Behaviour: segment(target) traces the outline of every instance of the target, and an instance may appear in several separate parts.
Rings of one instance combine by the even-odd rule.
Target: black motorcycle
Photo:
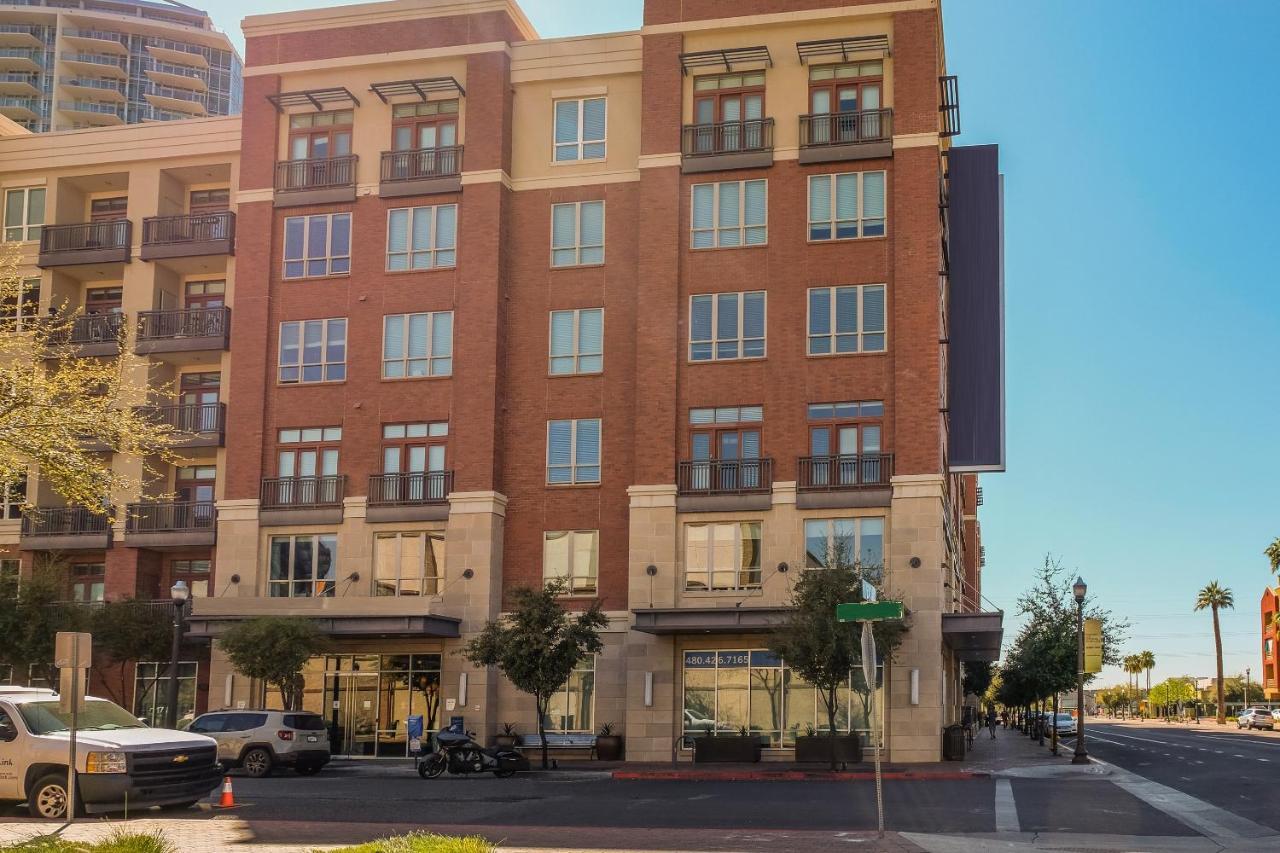
[[[421,778],[432,779],[439,777],[447,770],[452,775],[492,772],[497,778],[507,778],[522,770],[526,771],[531,768],[528,759],[513,749],[505,748],[483,748],[474,739],[474,732],[461,733],[445,728],[436,735],[436,749],[419,752],[416,762],[416,769]]]

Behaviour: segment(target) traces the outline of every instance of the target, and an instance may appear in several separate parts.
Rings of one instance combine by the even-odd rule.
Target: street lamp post
[[[1244,684],[1244,709],[1248,709],[1249,705],[1248,698],[1248,690],[1251,677],[1251,669],[1246,667],[1246,678]]]
[[[1083,632],[1083,605],[1088,587],[1079,575],[1072,588],[1077,607],[1077,641],[1078,649],[1077,684],[1077,735],[1072,764],[1091,764],[1085,746],[1085,729],[1084,676],[1085,662]]]
[[[177,707],[179,692],[179,663],[182,637],[185,631],[184,608],[190,596],[190,591],[185,581],[178,580],[173,586],[170,591],[174,609],[173,640],[166,699],[165,724],[167,728],[173,729],[177,728]]]

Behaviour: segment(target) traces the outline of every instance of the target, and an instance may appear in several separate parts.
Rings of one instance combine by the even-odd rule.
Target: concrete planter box
[[[830,735],[813,735],[811,736],[797,736],[795,748],[795,762],[800,763],[831,763],[831,743],[832,739]],[[856,734],[835,736],[835,760],[841,764],[858,763],[863,760],[860,736]]]
[[[758,736],[750,736],[733,735],[729,736],[711,736],[694,738],[694,763],[754,763],[760,761],[762,745]]]
[[[599,735],[596,742],[596,754],[598,759],[604,761],[618,761],[622,759],[624,742],[622,735]]]

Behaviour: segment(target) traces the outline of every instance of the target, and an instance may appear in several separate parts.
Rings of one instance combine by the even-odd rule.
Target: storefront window
[[[580,662],[567,681],[565,686],[551,697],[545,724],[547,730],[554,732],[594,732],[595,660],[592,656]]]
[[[731,735],[746,731],[759,736],[772,747],[791,747],[797,734],[805,734],[809,727],[822,731],[827,725],[826,709],[815,689],[786,667],[783,661],[770,651],[758,650],[735,650],[685,651],[684,658],[683,734],[692,736],[712,734]],[[874,701],[859,669],[852,673],[848,683],[838,692],[836,722],[837,730],[868,732],[871,724],[870,709],[883,700],[883,688],[876,689]]]
[[[409,751],[408,721],[411,716],[423,717],[423,740],[448,722],[441,717],[440,684],[441,655],[437,653],[424,654],[396,653],[388,654],[334,655],[313,658],[304,669],[304,709],[317,712],[325,718],[334,755],[355,757],[405,757]]]
[[[134,702],[133,714],[153,726],[164,726],[166,717],[166,698],[168,694],[169,662],[137,662],[135,669]],[[177,715],[179,728],[185,728],[194,718],[198,662],[179,662],[178,676],[179,680]]]

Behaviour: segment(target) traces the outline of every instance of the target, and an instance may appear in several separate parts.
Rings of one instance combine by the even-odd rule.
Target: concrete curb
[[[751,770],[747,771],[687,770],[670,770],[612,771],[612,779],[622,781],[709,781],[724,782],[747,781],[834,781],[838,782],[874,780],[875,774],[871,771],[861,771]],[[887,771],[882,773],[882,780],[925,780],[948,781],[990,778],[991,774],[984,771]]]

